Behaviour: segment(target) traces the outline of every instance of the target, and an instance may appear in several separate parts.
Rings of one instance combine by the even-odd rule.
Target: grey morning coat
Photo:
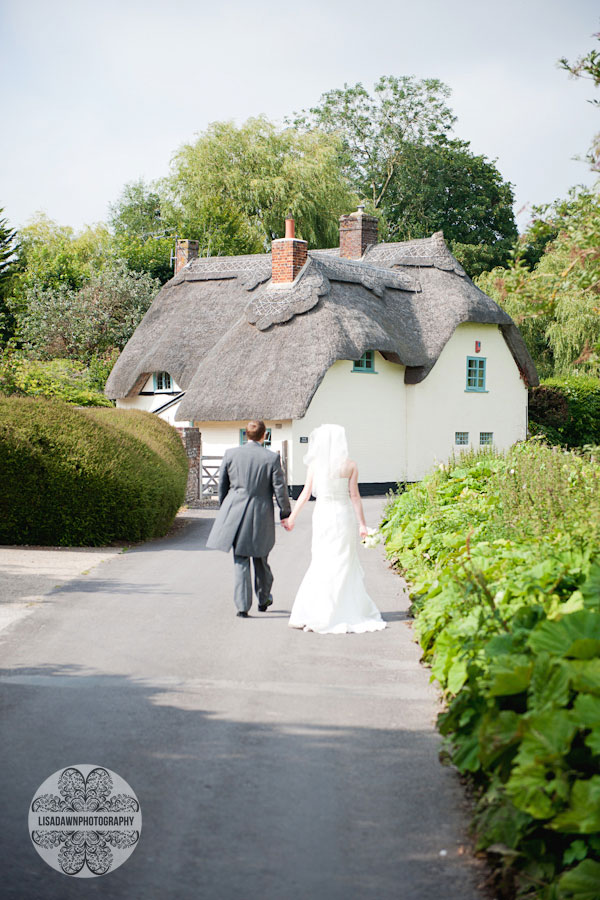
[[[250,441],[242,447],[226,450],[220,469],[218,491],[221,505],[207,542],[207,548],[227,552],[233,547],[235,554],[250,557],[267,557],[275,542],[273,494],[280,509],[282,518],[287,518],[291,512],[286,483],[278,455],[256,442]]]

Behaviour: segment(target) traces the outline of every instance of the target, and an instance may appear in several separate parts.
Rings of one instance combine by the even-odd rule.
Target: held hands
[[[290,522],[290,518],[284,518],[286,519],[282,519],[280,523],[285,530],[288,531],[292,531],[294,526],[293,520],[292,522]]]

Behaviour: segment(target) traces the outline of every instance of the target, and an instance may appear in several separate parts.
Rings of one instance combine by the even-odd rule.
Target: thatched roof
[[[340,259],[338,250],[310,251],[307,262],[291,286],[270,284],[271,254],[195,259],[163,287],[122,353],[105,387],[108,397],[119,398],[137,393],[150,372],[167,370],[186,393],[177,412],[179,420],[239,420],[259,415],[265,419],[286,419],[302,417],[327,370],[338,359],[356,360],[367,350],[376,349],[391,361],[406,366],[405,382],[417,383],[425,378],[458,325],[465,322],[498,324],[527,384],[538,384],[536,369],[515,324],[499,306],[473,284],[448,249],[440,232],[428,239],[371,246],[360,261]]]

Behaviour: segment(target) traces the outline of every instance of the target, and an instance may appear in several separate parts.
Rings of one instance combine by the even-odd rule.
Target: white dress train
[[[358,526],[349,493],[349,478],[319,477],[315,484],[316,499],[312,522],[312,559],[296,596],[289,621],[289,626],[323,634],[334,633],[360,633],[384,629],[386,624],[364,586],[363,570],[358,557]]]

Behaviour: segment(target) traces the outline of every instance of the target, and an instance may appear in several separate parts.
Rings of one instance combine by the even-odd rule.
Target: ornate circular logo
[[[83,878],[100,876],[116,869],[129,857],[137,845],[141,831],[141,809],[136,796],[128,784],[119,775],[104,767],[92,765],[75,765],[59,770],[44,781],[35,794],[29,810],[29,833],[39,855],[54,869],[67,875]]]

